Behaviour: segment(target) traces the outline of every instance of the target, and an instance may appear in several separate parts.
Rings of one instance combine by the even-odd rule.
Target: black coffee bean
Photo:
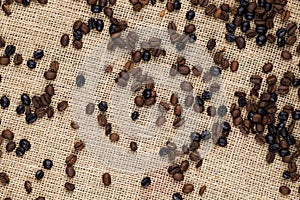
[[[211,138],[211,134],[208,130],[204,130],[203,132],[202,130],[201,137],[203,140],[209,140]]]
[[[185,48],[186,44],[183,42],[180,42],[176,43],[176,49],[179,51],[183,51]]]
[[[145,61],[149,61],[151,59],[151,55],[150,51],[146,50],[145,50],[142,55],[142,59]]]
[[[219,107],[217,111],[218,115],[221,117],[225,117],[227,113],[227,109],[226,106],[223,105]]]
[[[271,10],[273,6],[272,5],[271,3],[266,3],[264,7],[267,12]]]
[[[225,33],[225,37],[226,41],[230,42],[234,42],[236,40],[236,36],[235,35],[231,33],[227,33],[226,35]]]
[[[142,179],[141,183],[142,187],[146,187],[150,185],[151,184],[151,180],[150,177],[146,177]]]
[[[29,124],[34,123],[37,119],[37,114],[35,113],[29,113],[31,114],[27,114],[25,120],[26,118],[26,122]]]
[[[172,200],[183,200],[183,198],[180,193],[174,193],[172,196]]]
[[[193,10],[189,10],[186,14],[186,19],[189,20],[193,20],[195,17],[195,12]]]
[[[76,30],[73,32],[73,36],[75,40],[81,40],[83,36],[83,34],[81,30]]]
[[[95,27],[96,22],[95,18],[90,18],[88,21],[88,26],[90,30],[94,29]]]
[[[30,150],[31,146],[30,142],[29,141],[25,139],[21,139],[19,143],[20,148],[21,147],[26,151]]]
[[[271,102],[276,102],[278,98],[276,93],[271,93],[270,103]]]
[[[102,32],[104,28],[104,21],[101,19],[97,19],[95,23],[95,27],[97,31]]]
[[[265,115],[266,114],[266,110],[262,107],[260,107],[257,109],[257,113],[261,115]]]
[[[265,35],[267,32],[267,28],[264,26],[256,26],[256,29],[255,29],[258,34],[260,34]]]
[[[275,143],[275,137],[273,135],[269,134],[268,133],[265,137],[266,140],[268,144],[272,144]]]
[[[275,143],[274,144],[270,144],[269,147],[269,151],[273,153],[277,153],[278,152],[280,148],[279,144]]]
[[[279,38],[283,38],[286,34],[286,29],[282,28],[280,29],[278,29],[276,33],[276,36]]]
[[[213,97],[212,96],[211,92],[207,91],[204,91],[202,94],[202,99],[205,100],[209,100]]]
[[[49,169],[50,170],[52,168],[53,164],[52,160],[48,159],[45,159],[43,162],[43,166],[45,169]]]
[[[151,95],[152,91],[148,89],[145,89],[142,94],[144,99],[149,99],[152,97],[152,93]]]
[[[290,145],[294,145],[296,142],[296,141],[293,135],[287,135],[285,139],[288,144]]]
[[[299,120],[300,118],[300,110],[295,110],[292,114],[292,119],[295,120]]]
[[[290,179],[291,177],[291,175],[289,171],[284,171],[282,177],[286,179]]]
[[[166,154],[167,156],[169,152],[169,148],[167,147],[162,147],[159,152],[159,155],[162,157],[166,156]]]
[[[247,119],[251,121],[253,121],[254,112],[250,111],[248,114]]]
[[[243,6],[239,6],[237,10],[237,15],[241,16],[245,14],[246,10],[247,9]]]
[[[44,51],[39,49],[40,50],[36,50],[33,55],[34,58],[37,59],[41,59],[44,55]]]
[[[36,67],[36,62],[33,60],[28,60],[27,62],[27,66],[31,69],[37,68]]]
[[[42,170],[38,170],[35,175],[36,179],[41,180],[44,176],[44,172]]]
[[[111,35],[117,32],[117,25],[113,24],[111,24],[109,28],[109,34]]]
[[[256,41],[257,45],[261,46],[265,45],[267,41],[267,37],[264,35],[259,35],[256,37]]]
[[[195,99],[196,103],[200,106],[204,106],[204,102],[205,103],[203,99],[199,96],[196,96]]]
[[[30,97],[26,94],[22,94],[21,96],[21,100],[24,105],[30,106],[31,102],[31,101]]]
[[[279,37],[278,39],[277,37],[277,43],[278,47],[284,47],[286,43],[285,39],[283,37]]]
[[[182,3],[178,0],[175,0],[173,4],[174,9],[176,10],[180,10],[181,8]]]
[[[152,6],[154,6],[156,4],[156,0],[150,0]]]
[[[105,112],[107,111],[108,107],[107,103],[105,101],[101,101],[98,105],[99,110]]]
[[[15,53],[16,49],[17,48],[13,45],[7,45],[5,49],[5,56],[8,57],[9,57]]]
[[[248,20],[253,20],[255,17],[255,13],[253,12],[248,12],[245,14],[245,18]]]
[[[227,145],[227,139],[224,137],[220,137],[217,142],[218,145],[222,147],[228,146]]]
[[[21,147],[17,147],[16,151],[16,155],[19,157],[20,157],[24,156],[25,152],[25,149]]]
[[[213,76],[219,76],[221,73],[221,69],[220,68],[216,66],[212,66],[210,69],[210,74]]]
[[[19,115],[24,113],[25,111],[25,106],[23,105],[19,105],[16,109],[16,113],[19,114]]]
[[[280,112],[278,116],[278,119],[281,121],[287,121],[289,116],[287,112]]]
[[[292,81],[292,85],[295,87],[296,87],[300,86],[300,79],[296,78]]]
[[[197,132],[192,132],[190,136],[191,140],[195,142],[200,142],[202,138],[200,134]]]
[[[190,34],[189,37],[189,41],[190,43],[194,43],[197,39],[197,36],[193,33],[194,34]]]
[[[2,96],[0,99],[0,103],[2,108],[4,109],[8,107],[9,107],[10,103],[10,101],[6,96]]]
[[[140,114],[136,111],[134,111],[131,115],[131,119],[134,121],[138,119],[139,115]]]
[[[275,124],[269,124],[268,127],[268,133],[274,135],[275,135],[277,131],[275,126],[273,125]]]
[[[231,130],[231,125],[227,122],[225,121],[221,123],[222,132],[225,133],[229,133]]]
[[[229,23],[226,23],[226,28],[227,32],[231,33],[235,32],[236,28],[235,24],[231,23],[227,22]]]
[[[246,97],[242,96],[241,95],[238,99],[238,105],[241,107],[245,107],[247,103],[247,101]]]
[[[266,1],[264,0],[258,0],[258,5],[261,7],[265,7]]]
[[[99,5],[92,5],[91,7],[91,11],[94,13],[100,13],[102,11],[102,7]]]
[[[243,21],[241,24],[241,31],[243,32],[247,32],[250,28],[250,22],[248,21]]]
[[[30,0],[22,0],[22,4],[25,6],[29,6],[30,4]]]
[[[243,6],[248,6],[249,4],[249,0],[240,0],[240,5]]]
[[[290,151],[288,149],[282,148],[284,149],[280,149],[278,152],[278,154],[282,157],[284,157],[290,155]]]
[[[82,75],[77,75],[76,80],[76,84],[78,87],[82,87],[85,83],[85,77]]]

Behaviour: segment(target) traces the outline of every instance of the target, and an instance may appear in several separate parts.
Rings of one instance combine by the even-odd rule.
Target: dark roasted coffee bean
[[[197,39],[197,36],[193,33],[194,34],[190,34],[189,37],[189,41],[190,43],[194,43]]]
[[[244,32],[248,31],[250,28],[250,22],[248,21],[243,21],[241,24],[241,31]]]
[[[31,69],[37,68],[36,67],[36,62],[33,60],[28,60],[27,62],[27,66]]]
[[[235,39],[236,44],[239,49],[242,49],[246,47],[246,42],[244,38],[245,37],[240,36],[236,37],[236,41]]]
[[[192,141],[196,142],[200,142],[202,138],[200,134],[198,132],[194,132],[192,133],[191,133],[190,137]]]
[[[281,149],[278,151],[278,154],[282,157],[284,157],[290,155],[290,151],[287,149],[283,149],[285,148]]]
[[[0,103],[2,108],[4,109],[8,107],[9,107],[10,103],[10,101],[6,96],[2,96],[0,99]]]
[[[175,0],[173,4],[174,9],[176,10],[180,10],[181,8],[181,2],[179,0]]]
[[[41,180],[44,176],[44,172],[42,170],[38,170],[35,175],[35,176],[37,180]]]
[[[191,184],[185,184],[183,187],[182,192],[186,194],[191,193],[193,190],[194,192],[194,186]]]
[[[271,72],[273,68],[273,64],[271,63],[266,63],[263,67],[262,69],[264,73],[268,73]]]
[[[94,29],[95,27],[96,22],[95,18],[90,18],[88,21],[88,26],[90,30]]]
[[[290,145],[294,145],[296,143],[295,139],[293,135],[290,135],[286,136],[286,142]]]
[[[25,181],[24,185],[25,189],[28,194],[32,192],[32,186],[31,182],[27,181]]]
[[[245,107],[247,103],[247,101],[246,97],[242,96],[240,96],[238,100],[238,103],[240,107]]]
[[[267,41],[267,37],[264,35],[258,35],[256,39],[256,43],[260,46],[261,46],[265,45]]]
[[[189,10],[186,14],[186,19],[189,20],[193,20],[195,17],[195,12],[193,10]]]
[[[96,30],[100,32],[102,32],[104,28],[104,21],[101,19],[96,19],[95,26]]]
[[[216,40],[214,39],[210,39],[207,43],[207,49],[209,50],[213,50],[215,48],[216,44]]]
[[[105,101],[101,101],[98,105],[99,110],[105,112],[107,111],[108,107],[106,102]]]
[[[219,76],[221,73],[221,69],[219,67],[213,66],[210,68],[210,74],[213,76]]]
[[[150,51],[146,50],[145,50],[142,55],[143,62],[144,61],[149,61],[151,59],[151,55]]]
[[[246,12],[246,8],[243,6],[239,6],[237,9],[237,15],[241,16],[245,14]]]
[[[33,55],[34,58],[37,59],[41,59],[44,55],[44,51],[39,49],[35,51]]]
[[[73,36],[75,40],[81,40],[83,36],[83,34],[81,30],[76,30],[73,32]]]
[[[25,6],[29,6],[30,4],[30,0],[22,0],[22,4]]]
[[[275,143],[275,139],[274,135],[268,134],[265,136],[266,141],[268,144],[272,144]]]
[[[22,94],[21,96],[21,100],[24,105],[30,106],[31,102],[31,101],[30,97],[26,94]]]
[[[285,39],[282,37],[281,37],[277,39],[277,43],[278,47],[284,47],[286,43]]]
[[[16,113],[19,114],[19,115],[24,113],[25,111],[25,106],[23,105],[19,105],[16,109]]]
[[[172,200],[183,200],[183,198],[180,193],[174,193],[172,196]]]
[[[45,159],[43,162],[43,166],[45,169],[49,169],[50,170],[53,166],[53,162],[49,159]]]
[[[292,119],[295,120],[299,120],[300,118],[300,110],[295,110],[292,114]]]
[[[203,140],[209,140],[211,138],[211,134],[208,130],[204,130],[203,132],[202,130],[201,137]]]
[[[66,181],[65,186],[66,190],[71,191],[75,190],[75,185],[71,183],[67,182]]]
[[[85,77],[82,75],[77,75],[76,80],[76,84],[78,87],[82,87],[85,83]]]
[[[100,13],[102,11],[102,7],[99,5],[95,5],[97,4],[91,6],[91,11],[94,13]]]
[[[269,151],[273,153],[277,153],[278,152],[280,148],[279,144],[275,143],[270,145],[269,146]]]
[[[136,111],[134,111],[131,115],[131,119],[134,121],[138,119],[139,115],[140,114]]]
[[[70,41],[69,35],[67,34],[63,34],[61,38],[60,42],[62,46],[68,46],[68,45]]]
[[[150,177],[146,177],[142,179],[141,183],[142,187],[146,187],[150,185],[151,184],[151,180]]]
[[[21,147],[17,147],[16,151],[16,155],[19,157],[20,157],[24,156],[25,152],[25,149]]]
[[[253,20],[255,17],[255,13],[253,12],[249,12],[245,13],[245,18],[248,20]]]
[[[281,121],[287,121],[289,116],[287,112],[280,112],[278,116],[278,119]]]
[[[280,29],[278,29],[276,33],[276,36],[279,38],[283,38],[286,34],[286,29],[282,28]]]
[[[291,177],[291,175],[289,171],[284,171],[282,177],[286,179],[290,179]]]
[[[21,147],[26,151],[28,151],[31,147],[30,142],[29,141],[25,139],[21,139],[19,143],[20,148]]]
[[[292,81],[292,85],[295,87],[296,87],[300,86],[300,79],[296,78]]]
[[[218,140],[217,144],[222,147],[228,146],[227,145],[227,139],[224,137],[220,137]]]
[[[184,42],[180,42],[176,43],[176,49],[179,51],[183,51],[185,49],[186,45]]]
[[[15,53],[16,49],[17,48],[13,45],[7,45],[5,49],[5,56],[8,57],[9,57]]]
[[[227,112],[227,110],[226,106],[223,105],[219,107],[217,112],[220,117],[225,117]]]
[[[266,155],[266,160],[269,164],[274,162],[275,156],[275,154],[271,152],[268,152],[267,157]]]
[[[227,33],[226,35],[225,33],[225,37],[226,41],[230,42],[234,42],[236,40],[236,36],[235,35],[231,33]]]
[[[236,26],[240,26],[243,20],[242,16],[237,16],[239,15],[235,16],[233,22],[235,25]]]
[[[264,26],[256,26],[256,29],[255,29],[258,34],[260,34],[265,35],[267,32],[267,28]]]
[[[195,102],[200,106],[204,106],[205,102],[204,101],[200,96],[196,96],[195,98]]]

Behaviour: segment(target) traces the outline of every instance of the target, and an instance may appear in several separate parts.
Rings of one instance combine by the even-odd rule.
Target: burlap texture
[[[72,152],[74,142],[80,138],[80,134],[70,127],[71,120],[77,120],[74,114],[74,91],[75,79],[78,73],[87,73],[78,70],[81,64],[101,42],[107,40],[109,20],[102,14],[92,14],[86,1],[53,0],[44,6],[34,2],[27,8],[13,3],[12,8],[13,14],[8,17],[1,12],[1,26],[0,33],[9,44],[17,45],[17,53],[21,53],[26,61],[31,57],[35,49],[44,49],[45,56],[34,70],[29,70],[25,63],[20,66],[15,66],[11,63],[8,67],[1,66],[2,83],[0,83],[1,95],[6,94],[11,100],[11,106],[5,110],[1,110],[1,130],[8,128],[14,132],[16,142],[23,138],[27,138],[32,143],[32,149],[22,158],[16,157],[14,153],[5,153],[0,160],[0,171],[6,172],[12,180],[8,186],[0,187],[0,199],[7,197],[14,199],[34,199],[41,195],[49,199],[170,199],[174,192],[180,192],[184,183],[193,183],[196,191],[187,195],[183,195],[184,199],[299,199],[297,192],[299,185],[282,179],[281,174],[287,167],[278,156],[273,164],[269,165],[265,162],[267,147],[259,145],[255,142],[252,135],[244,136],[234,127],[230,134],[227,148],[214,147],[204,159],[203,166],[199,169],[195,169],[195,163],[191,163],[191,167],[185,174],[185,180],[180,183],[174,181],[166,172],[167,165],[159,169],[143,174],[132,174],[126,171],[118,170],[113,166],[103,165],[93,157],[91,152],[84,150],[78,154],[78,161],[75,165],[76,175],[71,181],[65,174],[65,158]],[[231,60],[236,59],[240,64],[239,72],[233,73],[227,70],[222,72],[222,78],[228,110],[231,103],[237,100],[233,95],[234,91],[240,90],[248,93],[252,85],[248,82],[251,74],[259,74],[266,77],[261,70],[262,65],[270,60],[275,66],[271,74],[282,76],[287,70],[291,70],[299,77],[298,65],[299,59],[295,52],[295,47],[285,47],[294,53],[293,60],[284,62],[280,57],[281,51],[278,47],[268,44],[264,47],[258,48],[255,43],[255,39],[247,40],[247,48],[239,51],[234,44],[228,44],[224,38],[224,22],[204,15],[204,8],[193,8],[196,12],[196,17],[193,22],[197,27],[197,44],[205,48],[207,40],[214,37],[217,41],[217,46],[213,52],[224,48],[226,57]],[[31,96],[41,94],[49,81],[45,81],[43,74],[49,67],[49,63],[54,60],[59,61],[60,65],[58,77],[53,83],[56,90],[52,105],[56,105],[60,100],[69,100],[69,108],[63,113],[55,113],[55,117],[51,120],[44,118],[31,125],[25,123],[24,117],[17,116],[15,109],[20,102],[20,95],[24,92]],[[165,3],[158,2],[154,7],[148,6],[138,13],[132,12],[132,5],[127,1],[118,0],[117,5],[113,6],[116,17],[128,21],[129,30],[139,30],[144,26],[164,30],[170,21],[174,21],[181,32],[186,24],[185,14],[191,7],[187,1],[183,1],[182,9],[178,12],[168,13],[162,19],[159,15],[160,11],[165,9]],[[105,23],[105,30],[101,33],[93,31],[83,38],[84,48],[76,51],[71,44],[66,48],[62,48],[59,41],[63,33],[71,34],[73,21],[80,19],[86,22],[91,16],[104,19]],[[110,100],[111,88],[115,87],[114,79],[124,64],[130,58],[127,53],[113,63],[114,69],[113,73],[101,80],[97,87],[98,96],[93,98],[94,103],[104,99]],[[161,135],[155,146],[151,147],[152,140],[146,140],[137,141],[139,148],[138,153],[149,150],[157,152],[166,140],[172,137],[175,132],[170,123],[160,131]],[[46,158],[53,159],[54,167],[50,170],[45,170],[45,178],[40,181],[35,180],[34,175],[36,171],[42,167],[42,161]],[[289,95],[279,98],[278,104],[280,108],[287,103],[299,108],[299,100],[296,94],[296,89],[292,89]],[[293,0],[287,4],[287,9],[291,11],[291,21],[300,22],[299,1]],[[117,145],[125,151],[130,151],[126,149],[133,137],[124,130],[113,129],[119,133],[121,138]],[[176,61],[177,53],[169,55],[167,50],[167,57],[158,59],[167,69]],[[112,185],[108,187],[103,187],[101,175],[109,171],[112,177]],[[292,191],[291,195],[284,197],[279,193],[278,188],[282,185],[289,185]],[[146,189],[140,186],[140,180],[146,176],[152,177],[152,185]],[[210,119],[204,114],[199,115],[202,121],[199,125],[199,130],[205,130]],[[75,191],[70,193],[64,189],[64,184],[68,180],[76,185]],[[28,195],[24,188],[24,183],[27,179],[33,183],[33,192]],[[165,100],[169,99],[170,91],[165,91],[161,88],[159,94]],[[199,188],[204,185],[208,186],[203,198],[198,195]],[[284,26],[277,16],[275,23],[276,28]],[[126,156],[118,155],[120,164],[126,160]],[[199,80],[191,77],[187,78],[197,85]],[[104,137],[103,129],[99,129],[99,136]],[[5,152],[6,141],[0,148]],[[299,132],[299,126],[296,124],[295,133]],[[232,0],[226,2],[232,5],[236,2]],[[220,1],[211,1],[219,5]],[[228,114],[226,120],[231,121]],[[297,133],[295,138],[300,139]],[[212,55],[209,51],[205,53]]]

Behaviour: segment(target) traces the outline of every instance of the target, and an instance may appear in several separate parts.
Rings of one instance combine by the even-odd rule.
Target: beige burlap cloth
[[[298,190],[299,184],[283,180],[282,173],[287,167],[277,156],[274,164],[268,165],[265,161],[267,147],[256,143],[252,135],[244,136],[235,127],[230,134],[227,148],[211,147],[205,157],[203,165],[200,169],[195,169],[195,163],[191,163],[190,169],[186,172],[184,182],[177,183],[166,172],[167,163],[160,162],[157,155],[146,162],[143,156],[147,156],[147,152],[157,152],[168,139],[172,139],[179,131],[173,129],[171,123],[167,123],[162,129],[156,130],[156,136],[144,137],[134,137],[131,127],[126,128],[125,120],[131,121],[130,114],[133,109],[133,98],[120,100],[120,112],[127,114],[128,118],[123,120],[117,119],[118,106],[108,110],[109,120],[113,123],[114,131],[120,133],[120,141],[115,145],[120,151],[99,146],[88,147],[78,154],[78,161],[75,165],[76,175],[71,181],[65,174],[65,159],[73,150],[73,143],[79,139],[97,142],[97,137],[87,137],[89,132],[98,132],[100,137],[110,145],[110,141],[104,136],[104,129],[76,131],[70,127],[71,120],[80,120],[74,110],[80,98],[76,98],[75,77],[80,73],[95,79],[87,80],[95,83],[96,91],[89,98],[94,103],[104,100],[108,102],[117,102],[111,94],[119,94],[115,87],[114,79],[126,61],[130,58],[129,54],[120,54],[111,62],[102,63],[96,60],[92,66],[110,64],[115,67],[112,74],[99,77],[93,76],[90,67],[83,67],[88,55],[92,55],[102,42],[107,40],[109,20],[102,14],[92,14],[86,1],[70,0],[51,0],[45,7],[33,1],[28,8],[15,4],[11,5],[13,14],[8,17],[1,11],[0,16],[0,35],[4,37],[8,44],[17,45],[17,53],[21,53],[26,60],[32,57],[34,50],[42,48],[46,54],[35,70],[29,70],[25,63],[20,66],[1,66],[2,80],[0,84],[1,95],[7,95],[11,100],[11,106],[5,110],[1,110],[1,130],[8,128],[15,132],[15,142],[25,137],[31,142],[32,148],[23,158],[16,157],[14,153],[4,153],[0,161],[0,171],[6,172],[11,180],[9,185],[0,187],[0,199],[10,197],[15,200],[35,199],[39,196],[44,196],[48,199],[143,199],[169,200],[174,192],[180,192],[184,183],[193,183],[196,191],[187,195],[183,195],[184,199],[299,199]],[[232,94],[238,90],[248,92],[251,87],[249,80],[250,75],[259,74],[265,77],[261,71],[262,65],[268,61],[274,64],[273,74],[280,76],[288,70],[292,70],[296,76],[300,76],[297,65],[299,57],[295,52],[295,47],[285,47],[294,53],[292,61],[283,61],[280,57],[281,51],[274,45],[269,44],[258,49],[254,39],[248,40],[246,49],[238,50],[234,44],[228,44],[224,38],[225,27],[223,22],[204,15],[204,8],[193,8],[196,12],[196,17],[193,22],[197,27],[197,46],[202,48],[201,55],[213,55],[205,49],[207,39],[214,38],[218,41],[214,51],[225,48],[225,56],[231,60],[236,59],[240,64],[239,72],[222,71],[222,81],[224,102],[228,107],[237,100]],[[31,96],[41,94],[48,83],[43,77],[43,73],[49,68],[49,63],[54,60],[59,61],[60,67],[57,79],[53,82],[56,92],[51,104],[55,105],[62,100],[69,100],[70,107],[63,113],[56,113],[53,119],[44,118],[31,125],[26,124],[24,118],[15,114],[15,108],[20,102],[20,95],[24,92]],[[183,1],[182,9],[178,12],[168,13],[163,18],[158,15],[165,7],[165,3],[158,3],[154,6],[145,7],[140,13],[132,12],[132,6],[127,0],[121,0],[113,7],[116,18],[128,21],[129,30],[140,30],[145,37],[148,30],[165,30],[169,21],[174,21],[181,32],[186,24],[185,14],[191,7],[189,1]],[[73,21],[80,20],[87,21],[90,17],[103,18],[105,23],[105,30],[101,33],[93,31],[83,38],[84,48],[76,51],[71,44],[63,49],[60,44],[60,38],[63,33],[71,34]],[[170,68],[171,64],[175,62],[178,55],[173,47],[165,58],[160,58],[152,65],[158,65],[163,71]],[[37,170],[42,168],[42,163],[45,158],[53,159],[54,167],[50,170],[45,170],[45,178],[40,181],[35,180],[34,175]],[[300,3],[296,0],[290,0],[286,8],[291,11],[291,21],[300,22]],[[296,89],[292,89],[289,95],[279,98],[279,105],[282,106],[287,103],[299,108],[299,100],[296,94]],[[200,131],[208,128],[210,118],[204,113],[199,115],[193,127]],[[161,100],[168,100],[172,91],[170,88],[163,88],[169,84],[162,84],[157,89]],[[128,156],[129,144],[133,140],[137,141],[139,149],[136,154],[141,156],[136,160],[133,155]],[[104,187],[101,177],[104,172],[110,172],[112,179],[112,186]],[[283,197],[277,189],[282,185],[289,185],[292,191],[289,196]],[[146,176],[151,177],[152,183],[147,189],[140,187],[140,180]],[[67,180],[77,185],[74,192],[67,192],[63,186]],[[138,122],[141,128],[153,121],[149,114]],[[24,184],[26,180],[32,181],[33,189],[31,194],[25,193]],[[205,194],[200,198],[198,191],[202,185],[208,186]],[[198,87],[202,87],[198,80],[191,76],[187,78]],[[192,59],[198,56],[193,48],[186,56]],[[277,16],[275,23],[276,28],[284,26]],[[180,132],[188,137],[190,128]],[[227,3],[234,6],[235,0],[227,1]],[[295,129],[295,133],[300,133],[298,124]],[[141,115],[146,114],[146,109],[141,109]],[[96,120],[96,110],[91,119]],[[5,142],[0,148],[5,152]],[[194,60],[200,64],[205,62],[201,60]],[[123,104],[129,107],[124,112]],[[226,120],[232,122],[228,114]],[[219,5],[220,1],[211,1]],[[296,139],[300,139],[299,135],[295,134]],[[172,112],[167,116],[172,118]],[[113,154],[113,161],[109,161]],[[198,93],[204,90],[200,88]],[[137,168],[143,166],[141,170]]]

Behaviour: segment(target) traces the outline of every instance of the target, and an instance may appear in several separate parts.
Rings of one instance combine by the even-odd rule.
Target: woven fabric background
[[[2,80],[0,84],[1,95],[7,95],[11,100],[11,107],[0,112],[1,122],[1,130],[8,128],[15,133],[15,142],[25,137],[31,142],[32,148],[23,158],[16,157],[14,153],[6,153],[5,149],[6,141],[0,148],[5,152],[0,159],[0,171],[6,172],[9,176],[11,181],[9,185],[0,187],[0,199],[10,197],[14,199],[34,199],[40,196],[44,196],[48,199],[150,199],[169,200],[174,192],[181,192],[184,183],[193,183],[196,191],[187,195],[183,195],[184,199],[240,199],[299,199],[298,188],[300,183],[292,183],[282,179],[281,174],[287,167],[277,156],[274,163],[269,165],[265,160],[267,148],[256,143],[252,135],[244,136],[234,127],[228,138],[228,144],[227,148],[214,147],[204,159],[203,166],[197,170],[193,162],[190,168],[185,174],[185,180],[179,183],[174,181],[167,173],[167,165],[159,169],[142,174],[133,175],[124,171],[116,170],[113,166],[101,165],[87,149],[78,153],[78,161],[75,165],[76,175],[71,181],[65,174],[65,159],[73,150],[74,142],[80,140],[80,134],[70,127],[70,121],[77,120],[74,116],[74,85],[80,66],[86,58],[98,45],[109,37],[108,30],[109,20],[102,14],[92,14],[86,1],[72,0],[51,0],[47,5],[43,6],[33,1],[28,8],[15,3],[11,6],[13,14],[8,17],[0,11],[0,35],[6,40],[7,44],[17,45],[17,53],[21,53],[26,61],[31,58],[34,50],[41,49],[45,50],[45,55],[35,70],[29,70],[25,62],[19,66],[10,65],[6,67],[1,66],[1,72]],[[288,70],[292,70],[296,76],[300,76],[298,68],[299,57],[295,52],[295,47],[287,47],[294,55],[292,61],[283,61],[280,57],[281,51],[277,46],[268,44],[260,48],[256,46],[255,39],[247,40],[247,48],[239,51],[234,44],[229,44],[224,40],[225,27],[224,22],[204,15],[204,9],[199,7],[195,8],[196,16],[193,22],[197,27],[197,44],[204,49],[209,38],[217,39],[217,45],[213,52],[224,49],[226,57],[231,60],[236,59],[240,64],[239,70],[235,74],[228,70],[222,71],[222,79],[228,110],[231,104],[237,100],[232,94],[237,90],[248,92],[252,86],[249,81],[249,77],[253,74],[259,74],[266,77],[262,72],[261,67],[268,61],[272,62],[275,67],[271,73],[280,76]],[[60,67],[57,79],[53,82],[57,94],[52,99],[54,105],[63,100],[69,100],[69,108],[63,113],[56,112],[53,119],[42,118],[32,125],[27,125],[23,117],[17,115],[14,110],[20,102],[20,95],[24,92],[32,96],[41,94],[49,82],[44,79],[43,74],[49,67],[49,63],[54,60],[59,61]],[[141,30],[141,27],[152,27],[156,29],[165,30],[169,21],[174,21],[181,32],[186,24],[185,13],[192,7],[188,1],[183,1],[182,9],[178,12],[168,13],[163,18],[158,15],[165,7],[165,3],[158,2],[155,6],[148,5],[140,12],[133,12],[131,4],[126,0],[119,0],[114,7],[114,17],[128,21],[129,30]],[[60,44],[60,38],[63,33],[71,34],[74,21],[79,20],[87,21],[91,17],[102,18],[105,23],[105,30],[101,33],[94,31],[83,37],[84,48],[80,50],[74,49],[71,44],[63,49]],[[98,102],[103,99],[110,100],[110,92],[115,85],[114,79],[130,56],[124,55],[115,60],[113,73],[101,79],[97,89],[98,96],[91,100]],[[150,149],[157,152],[166,140],[170,138],[174,132],[171,126],[166,125],[161,131],[161,139],[151,146],[152,141],[146,140],[137,141],[139,148],[137,154]],[[287,103],[299,108],[299,102],[296,89],[292,89],[289,95],[279,98],[278,104],[280,108]],[[40,181],[35,180],[34,175],[36,171],[42,167],[42,161],[46,158],[53,159],[54,167],[50,170],[45,170],[45,178]],[[291,21],[300,22],[300,1],[292,0],[287,5],[287,9],[291,11]],[[117,146],[125,151],[133,137],[124,130],[116,129],[121,138]],[[159,59],[161,65],[168,69],[175,62],[178,55],[167,52],[167,57]],[[104,172],[110,172],[112,179],[112,186],[104,187],[101,177]],[[289,196],[283,197],[277,189],[282,185],[289,185],[292,191]],[[151,186],[145,189],[140,186],[140,180],[146,176],[151,177],[152,182]],[[205,130],[210,119],[205,114],[201,114],[200,130]],[[75,192],[67,192],[64,188],[65,181],[70,181],[76,185]],[[32,181],[33,189],[32,194],[27,194],[23,186],[26,180]],[[168,100],[171,93],[160,88],[159,95],[163,99]],[[205,194],[200,198],[198,191],[202,185],[208,186]],[[277,16],[274,30],[284,25]],[[127,160],[125,156],[119,155],[120,165]],[[99,135],[104,137],[104,130],[99,128]],[[294,133],[299,133],[300,129],[297,123]],[[228,0],[224,2],[234,5],[235,0]],[[197,79],[187,77],[197,85]],[[226,119],[231,122],[231,118],[228,113]],[[210,1],[220,5],[220,1]],[[300,139],[299,135],[295,134],[296,139]],[[213,54],[205,50],[207,55]]]

